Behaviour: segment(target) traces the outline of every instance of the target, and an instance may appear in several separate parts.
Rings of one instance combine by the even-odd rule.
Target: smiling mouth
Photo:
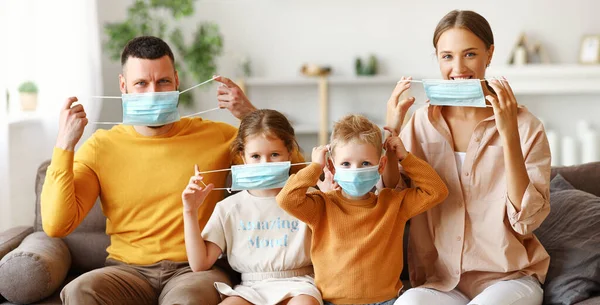
[[[453,80],[464,80],[471,79],[474,77],[470,76],[458,76],[452,77],[451,75],[450,79]]]

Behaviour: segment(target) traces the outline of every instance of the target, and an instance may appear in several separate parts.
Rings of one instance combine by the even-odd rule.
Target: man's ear
[[[127,92],[127,87],[126,80],[123,74],[119,74],[119,80],[120,90],[122,94],[126,94]]]
[[[380,159],[379,166],[378,170],[380,174],[382,174],[384,170],[388,160],[386,155],[383,155]]]

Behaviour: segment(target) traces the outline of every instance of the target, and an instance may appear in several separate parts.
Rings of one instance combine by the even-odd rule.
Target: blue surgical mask
[[[431,105],[450,106],[477,107],[486,107],[486,102],[483,90],[481,84],[481,80],[477,79],[455,80],[428,80],[424,79],[423,82],[424,88]]]
[[[289,177],[291,162],[287,161],[288,162],[270,162],[253,164],[237,165],[231,167],[232,179],[232,183],[231,190],[248,190],[269,189],[282,188],[286,183]]]
[[[379,169],[378,166],[372,166],[370,167],[350,169],[352,168],[336,168],[335,171],[334,179],[345,192],[352,197],[360,197],[370,192],[380,179]]]
[[[177,107],[178,105],[179,91],[169,91],[167,92],[152,92],[142,93],[122,94],[123,120],[123,124],[143,126],[160,126],[179,121],[180,117]]]

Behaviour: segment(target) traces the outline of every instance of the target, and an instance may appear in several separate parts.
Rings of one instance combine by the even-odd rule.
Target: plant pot
[[[26,93],[22,92],[19,94],[20,96],[21,111],[35,111],[37,107],[37,93]]]

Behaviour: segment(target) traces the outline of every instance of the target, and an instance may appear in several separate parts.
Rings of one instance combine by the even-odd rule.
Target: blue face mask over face
[[[231,166],[232,180],[231,190],[250,190],[269,189],[282,188],[286,183],[289,177],[291,162],[287,161],[288,162],[272,162]]]
[[[179,91],[169,91],[167,92],[152,92],[142,93],[122,94],[123,120],[123,124],[143,126],[160,126],[179,121],[180,117],[177,107],[178,105]]]
[[[424,88],[431,105],[450,106],[477,107],[486,107],[486,102],[483,90],[481,84],[481,80],[477,79],[455,80],[424,80],[423,81]]]
[[[360,197],[370,192],[380,179],[380,175],[378,170],[378,166],[373,166],[369,167],[352,169],[346,168],[336,168],[335,171],[334,179],[347,194],[353,197]]]

